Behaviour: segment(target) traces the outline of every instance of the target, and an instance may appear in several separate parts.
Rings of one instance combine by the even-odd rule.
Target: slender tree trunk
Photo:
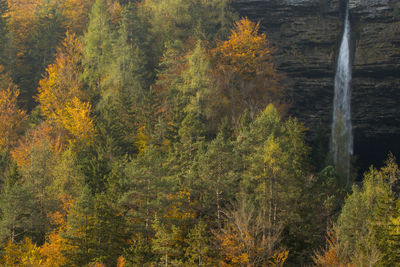
[[[149,209],[149,201],[150,203],[149,199],[150,185],[150,180],[151,179],[147,178],[147,184],[146,201],[146,214],[145,225],[145,229],[148,230],[149,224],[149,218],[150,214]]]
[[[220,198],[220,182],[222,170],[221,161],[219,161],[218,168],[218,175],[216,187],[216,195],[217,213],[217,221],[219,230],[221,230],[221,215]]]
[[[85,235],[84,240],[85,244],[86,254],[88,257],[88,250],[89,250],[88,246],[87,235],[88,235],[87,230],[87,215],[85,215],[85,226],[84,224],[85,230]]]

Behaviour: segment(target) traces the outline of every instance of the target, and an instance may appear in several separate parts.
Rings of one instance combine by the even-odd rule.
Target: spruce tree
[[[83,75],[84,79],[87,84],[89,94],[92,98],[92,102],[97,104],[100,98],[107,88],[106,89],[108,67],[110,63],[112,54],[112,43],[110,14],[109,16],[108,11],[107,0],[96,0],[92,8],[89,18],[88,32],[84,35],[84,51],[83,62],[84,70]]]
[[[0,194],[0,210],[1,214],[0,219],[0,242],[4,242],[10,240],[13,244],[21,240],[26,236],[31,236],[35,230],[35,224],[33,224],[34,218],[39,215],[38,212],[38,203],[31,184],[24,182],[16,166],[11,165],[10,170],[3,179],[4,184]]]
[[[7,42],[7,22],[6,13],[8,9],[8,4],[6,0],[0,0],[0,65],[5,65],[6,61],[5,54],[5,50]]]

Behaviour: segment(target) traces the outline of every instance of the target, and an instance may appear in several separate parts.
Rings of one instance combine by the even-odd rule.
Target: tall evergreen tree
[[[33,223],[34,218],[38,215],[38,204],[31,184],[24,182],[16,167],[17,166],[12,166],[6,177],[3,177],[4,184],[0,194],[0,242],[4,242],[10,240],[12,243],[17,242],[23,239],[23,237],[32,235],[35,230],[35,226]]]
[[[233,144],[229,137],[225,138],[223,132],[220,132],[217,136],[208,146],[204,153],[200,152],[196,159],[195,165],[197,170],[198,180],[192,182],[196,185],[193,186],[193,194],[199,194],[199,201],[201,204],[202,208],[201,212],[210,216],[215,221],[218,228],[221,228],[222,224],[223,211],[228,203],[235,198],[236,193],[238,193],[238,164],[236,156],[233,150]]]
[[[147,239],[152,230],[151,229],[152,222],[156,214],[161,214],[167,199],[167,192],[171,192],[171,186],[166,178],[167,170],[165,164],[165,159],[162,152],[155,147],[151,146],[147,146],[142,154],[139,154],[137,158],[132,160],[126,167],[125,172],[125,179],[121,182],[125,189],[125,192],[121,200],[121,205],[123,205],[127,211],[127,215],[130,220],[135,222],[133,226],[136,231],[144,234]]]
[[[338,234],[341,248],[344,250],[345,254],[352,262],[358,266],[376,265],[377,266],[391,266],[397,264],[400,255],[396,249],[399,245],[399,241],[396,237],[396,221],[399,217],[398,202],[395,197],[394,193],[391,189],[390,183],[396,183],[400,178],[397,164],[393,164],[393,159],[388,161],[386,166],[378,170],[371,168],[369,172],[364,175],[364,183],[362,187],[353,186],[353,192],[346,201],[338,220]]]
[[[32,98],[36,93],[36,88],[47,66],[54,60],[58,44],[64,39],[66,30],[65,20],[58,2],[52,2],[49,0],[45,0],[37,9],[34,14],[34,26],[31,33],[29,41],[29,48],[23,63],[27,65],[26,73],[23,73],[24,77],[23,77],[20,85],[22,89],[22,97],[30,108],[33,108],[32,102],[33,104]]]
[[[108,73],[107,68],[110,64],[112,53],[111,20],[108,10],[107,0],[96,0],[92,8],[89,18],[88,30],[84,37],[84,49],[83,64],[84,68],[83,75],[84,79],[87,84],[89,94],[92,98],[92,102],[97,104],[101,96],[107,88],[104,83],[106,83]]]
[[[8,4],[6,0],[0,0],[0,65],[5,65],[6,61],[5,54],[5,50],[7,42],[7,26],[6,13],[8,9]]]

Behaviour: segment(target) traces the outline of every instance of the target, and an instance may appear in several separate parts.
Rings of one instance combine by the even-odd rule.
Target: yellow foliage
[[[258,33],[260,25],[251,21],[247,18],[244,18],[237,22],[236,23],[235,28],[227,40],[222,43],[213,51],[217,58],[218,66],[223,69],[232,71],[240,75],[244,79],[249,79],[259,72],[265,73],[267,71],[272,72],[273,68],[273,65],[267,61],[271,53],[271,49],[266,39],[265,33]]]
[[[112,1],[112,2],[108,4],[108,12],[111,16],[111,20],[113,24],[118,25],[116,24],[120,23],[122,17],[122,13],[123,9],[119,2],[120,1]]]
[[[151,139],[152,138],[145,133],[144,134],[145,126],[141,126],[143,127],[139,127],[138,132],[136,138],[135,145],[138,149],[141,154],[145,151],[147,143],[151,140]]]
[[[10,145],[14,145],[18,137],[18,133],[22,130],[27,119],[26,112],[18,108],[17,99],[19,94],[19,90],[15,89],[11,89],[10,87],[5,90],[0,91],[0,149],[7,149]]]
[[[124,267],[126,265],[126,261],[124,257],[120,256],[117,261],[117,267]]]
[[[0,65],[0,91],[4,90],[10,87],[10,88],[14,88],[15,85],[13,83],[11,78],[7,72],[5,70],[4,66]]]
[[[235,231],[231,231],[231,232],[218,235],[217,234],[217,238],[220,242],[220,246],[224,261],[220,262],[220,266],[241,266],[249,264],[249,255],[244,243],[244,238],[246,241],[253,240],[249,232],[243,232],[239,233]]]
[[[175,194],[170,194],[168,197],[169,200],[173,201],[173,204],[169,206],[168,210],[165,216],[166,218],[179,219],[177,220],[193,219],[196,217],[196,213],[194,211],[193,207],[195,203],[191,201],[190,196],[190,192],[185,189],[181,190]]]
[[[64,129],[71,135],[67,139],[74,141],[78,140],[81,141],[90,142],[95,133],[93,120],[90,116],[91,110],[91,106],[89,103],[82,101],[85,97],[81,89],[82,85],[80,79],[81,67],[82,45],[74,34],[67,33],[65,40],[58,49],[56,62],[47,68],[47,77],[43,78],[39,83],[37,99],[40,105],[39,106],[44,117],[57,127]]]
[[[104,267],[107,265],[103,265],[105,264],[98,262],[93,263],[89,264],[89,267]]]
[[[290,252],[286,250],[281,252],[276,252],[272,257],[272,258],[269,262],[270,266],[277,267],[283,267],[288,257],[289,253]]]
[[[45,267],[52,267],[65,266],[68,260],[65,255],[65,251],[68,251],[68,245],[67,240],[61,237],[60,233],[54,231],[49,234],[49,241],[43,244],[39,249],[41,257],[43,258],[41,266]]]
[[[20,244],[14,244],[10,240],[5,248],[4,247],[5,254],[1,262],[6,266],[14,267],[19,266],[42,266],[43,261],[40,254],[40,249],[34,244],[31,241],[27,236]]]
[[[90,103],[82,102],[75,96],[66,106],[64,110],[64,116],[61,117],[61,121],[63,126],[67,130],[78,140],[84,140],[90,142],[95,133],[93,119],[90,117],[91,107]]]

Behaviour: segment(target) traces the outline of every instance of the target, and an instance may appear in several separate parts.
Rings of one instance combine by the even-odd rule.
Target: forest
[[[354,170],[349,178],[334,163],[325,142],[310,142],[304,123],[289,115],[290,99],[284,82],[285,74],[275,69],[274,52],[280,48],[270,45],[268,34],[261,31],[259,22],[240,17],[228,0],[72,0],[0,0],[0,266],[92,266],[347,266],[398,266],[400,259],[400,172],[394,156],[389,154],[383,168],[371,168],[358,179]]]

